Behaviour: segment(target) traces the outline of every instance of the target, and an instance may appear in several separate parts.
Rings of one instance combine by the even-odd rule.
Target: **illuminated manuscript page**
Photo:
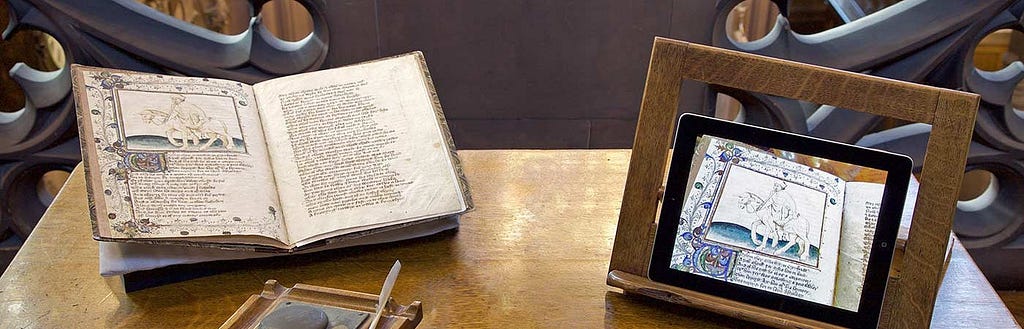
[[[675,269],[715,278],[762,290],[829,305],[833,304],[845,182],[832,175],[733,141],[706,136],[698,140],[697,152],[693,159],[696,164],[688,183],[679,225],[680,236],[674,249],[670,266]]]
[[[76,66],[75,86],[92,202],[95,207],[96,232],[101,238],[120,239],[167,239],[248,243],[282,246],[285,238],[278,199],[266,148],[261,121],[250,86],[233,81],[160,75]]]

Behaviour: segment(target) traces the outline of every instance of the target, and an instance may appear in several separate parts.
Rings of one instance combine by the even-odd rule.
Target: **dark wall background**
[[[336,8],[347,20],[341,25],[346,33],[331,43],[332,47],[346,47],[333,59],[341,63],[418,50],[424,51],[458,147],[465,149],[492,148],[627,148],[631,145],[652,43],[654,36],[686,37],[688,31],[680,31],[687,16],[703,12],[710,16],[713,1],[653,0],[637,1],[605,0],[568,1],[443,1],[356,0]]]

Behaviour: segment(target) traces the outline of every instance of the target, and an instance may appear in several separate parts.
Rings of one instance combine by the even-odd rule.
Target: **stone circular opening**
[[[268,2],[263,5],[260,12],[262,24],[266,27],[269,32],[279,39],[292,42],[302,40],[312,33],[313,29],[313,23],[312,16],[304,6],[293,0],[274,0]]]
[[[958,197],[957,207],[960,211],[969,212],[979,211],[988,207],[994,203],[998,196],[999,184],[998,178],[990,171],[983,169],[977,169],[969,171],[965,174]]]
[[[757,41],[765,37],[775,26],[777,18],[780,12],[778,7],[772,2],[768,0],[744,0],[731,9],[726,19],[726,33],[729,39],[735,43],[739,44],[743,44]]]
[[[746,116],[744,108],[740,101],[724,93],[717,93],[715,102],[714,117],[736,122],[744,122]]]

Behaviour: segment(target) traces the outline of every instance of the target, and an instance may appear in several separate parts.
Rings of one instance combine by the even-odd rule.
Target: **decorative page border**
[[[237,115],[240,111],[256,111],[255,105],[250,102],[243,83],[220,80],[220,84],[210,83],[211,79],[160,75],[80,66],[76,66],[77,74],[75,80],[82,82],[76,86],[78,112],[81,129],[83,155],[89,149],[94,149],[95,159],[86,159],[88,171],[90,211],[93,217],[94,234],[99,238],[144,238],[154,236],[167,236],[178,233],[184,237],[188,232],[163,232],[165,226],[146,218],[138,218],[135,214],[128,178],[135,172],[162,172],[168,170],[167,151],[153,151],[133,150],[127,149],[116,93],[121,90],[183,94],[192,94],[231,97]],[[269,205],[265,219],[277,221],[277,209]],[[99,227],[98,217],[104,217],[109,229]],[[92,175],[100,175],[99,187],[91,183]],[[86,134],[85,123],[92,128],[92,136]],[[245,133],[239,125],[239,130],[244,138]],[[102,232],[107,232],[111,236],[103,236]],[[188,151],[193,152],[218,152],[214,151]]]

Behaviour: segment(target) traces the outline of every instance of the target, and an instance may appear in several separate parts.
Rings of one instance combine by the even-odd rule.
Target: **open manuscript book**
[[[851,182],[823,169],[836,166],[850,165],[780,150],[764,150],[731,140],[705,135],[699,139],[693,159],[675,244],[670,265],[673,269],[702,275],[766,291],[854,311],[858,309],[879,210],[884,190],[883,183]],[[878,181],[885,182],[885,171],[855,166],[857,170],[874,171]]]
[[[473,208],[471,198],[443,115],[421,53],[417,52],[344,67],[277,78],[252,85],[226,80],[162,75],[80,66],[73,67],[73,79],[95,239],[107,241],[124,241],[280,251],[301,249],[456,215]]]

